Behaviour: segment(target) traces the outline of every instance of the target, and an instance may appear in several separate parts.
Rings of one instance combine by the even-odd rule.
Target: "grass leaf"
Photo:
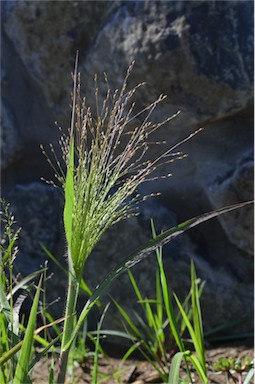
[[[197,354],[200,358],[198,359],[191,353],[188,357],[191,361],[199,376],[203,383],[207,383],[208,382],[206,374],[206,366],[202,348],[199,336],[197,336],[191,323],[188,318],[188,317],[183,308],[177,296],[174,294],[175,299],[180,311],[189,331],[195,349]]]
[[[25,383],[27,379],[28,370],[31,353],[33,342],[33,338],[36,322],[37,311],[39,300],[42,281],[42,276],[41,276],[36,292],[30,314],[27,326],[23,343],[21,349],[18,361],[14,379],[13,384]]]
[[[72,136],[71,141],[70,156],[69,160],[69,164],[66,177],[65,188],[65,195],[64,218],[64,225],[67,243],[70,250],[71,250],[72,236],[72,218],[73,214],[74,194],[74,139]]]
[[[202,383],[207,384],[208,382],[208,380],[206,372],[205,373],[204,368],[200,362],[194,354],[189,351],[186,351],[190,353],[188,354],[187,355],[188,359],[190,360],[197,373],[200,378],[202,382]]]
[[[177,384],[179,383],[180,369],[181,362],[185,354],[185,352],[179,352],[174,355],[174,356],[171,363],[169,375],[169,380],[168,382],[172,384]]]
[[[11,309],[8,301],[4,291],[2,285],[0,285],[0,313],[3,312],[5,316],[7,321],[10,322],[11,320]]]
[[[167,315],[172,333],[179,350],[183,352],[185,349],[182,341],[180,336],[180,332],[177,326],[176,319],[174,311],[169,293],[168,286],[164,269],[163,264],[162,257],[158,259],[159,269],[160,273],[162,292],[163,290],[163,296]]]
[[[95,347],[95,351],[93,369],[92,376],[91,380],[92,384],[97,384],[98,372],[98,361],[100,349],[100,333],[102,326],[103,321],[105,317],[107,311],[110,305],[110,303],[108,303],[105,308],[99,322],[97,326],[97,334]]]
[[[193,323],[194,329],[196,337],[197,340],[199,345],[199,349],[197,352],[201,363],[204,368],[205,373],[206,371],[205,353],[204,348],[204,341],[203,328],[201,311],[200,304],[198,286],[196,280],[196,274],[195,270],[194,263],[195,262],[191,261],[191,287],[192,285],[191,294],[192,307]]]
[[[243,383],[244,384],[248,384],[250,383],[252,378],[253,378],[254,374],[254,368],[251,368],[246,377]]]

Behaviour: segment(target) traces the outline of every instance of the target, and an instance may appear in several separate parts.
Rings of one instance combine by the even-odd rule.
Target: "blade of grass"
[[[13,347],[4,353],[0,358],[0,368],[5,363],[21,349],[23,342],[23,340],[22,340]]]
[[[98,363],[99,353],[100,341],[99,343],[100,337],[100,329],[101,331],[103,321],[105,317],[107,311],[110,305],[110,303],[108,303],[105,308],[98,324],[97,329],[97,335],[95,349],[94,361],[93,368],[92,376],[91,380],[92,384],[97,384],[98,374]]]
[[[7,321],[10,322],[11,320],[11,311],[10,306],[5,293],[2,287],[2,285],[0,285],[0,312],[3,312],[5,316]]]
[[[205,373],[206,373],[205,351],[204,348],[204,337],[203,332],[202,317],[200,305],[198,287],[196,274],[193,260],[191,260],[191,287],[192,285],[191,294],[192,309],[193,321],[194,331],[199,345],[198,356]]]
[[[189,356],[190,359],[192,359],[192,363],[196,364],[196,369],[200,377],[206,377],[206,366],[204,362],[204,358],[202,356],[201,344],[193,328],[191,323],[188,318],[188,317],[183,308],[177,296],[174,293],[174,297],[185,322],[189,331],[196,352],[199,357],[199,365],[198,365],[196,360]],[[203,372],[203,374],[201,374],[201,373],[201,368]]]
[[[188,329],[192,340],[195,348],[196,352],[200,350],[200,345],[197,339],[195,332],[189,319],[182,306],[182,305],[179,300],[175,293],[173,293],[173,295],[181,313],[184,320]]]
[[[45,356],[52,346],[54,346],[56,342],[60,339],[61,335],[59,335],[55,338],[38,354],[36,356],[29,364],[29,371],[33,368],[36,363],[39,362],[42,357]]]
[[[206,374],[205,374],[201,365],[197,358],[193,355],[191,351],[187,350],[184,352],[179,352],[175,354],[172,360],[169,375],[169,380],[168,382],[172,384],[178,384],[179,382],[181,361],[187,357],[192,363],[202,382],[206,384],[208,381]]]
[[[159,271],[157,271],[156,276],[156,307],[157,313],[156,317],[157,325],[159,327],[165,328],[163,326],[163,316],[162,293],[160,283],[160,276]]]
[[[129,277],[132,284],[134,290],[138,299],[138,302],[143,305],[142,306],[149,325],[154,331],[153,336],[151,334],[153,341],[156,338],[158,342],[159,347],[161,348],[161,352],[163,353],[162,344],[160,341],[160,337],[162,337],[162,333],[158,332],[160,327],[161,331],[162,329],[162,325],[163,324],[159,323],[160,317],[159,315],[158,319],[155,314],[154,314],[150,305],[151,302],[157,302],[154,300],[152,301],[147,299],[143,299],[142,296],[141,291],[140,291],[133,275],[131,271],[129,269],[128,271]],[[145,328],[147,330],[148,330],[146,326]]]
[[[71,122],[71,127],[69,149],[69,160],[66,177],[64,189],[65,194],[64,219],[64,225],[65,231],[68,247],[71,254],[72,246],[72,239],[73,217],[74,193],[74,121],[76,101],[77,74],[78,66],[78,51],[76,52],[75,69],[73,79],[74,80],[73,95],[72,115]]]
[[[11,296],[12,296],[20,289],[26,289],[29,282],[33,281],[35,277],[39,275],[39,274],[44,272],[48,269],[47,268],[43,268],[39,270],[32,273],[25,277],[14,286],[12,290],[7,296],[7,300],[9,300]]]
[[[142,302],[143,300],[142,296],[137,284],[133,275],[131,271],[129,269],[128,272],[129,278],[130,280],[132,285],[138,299],[138,301]]]
[[[118,310],[121,314],[127,323],[136,335],[140,338],[142,337],[142,336],[139,330],[135,325],[131,318],[125,310],[112,298],[112,299]]]
[[[254,374],[254,368],[252,368],[248,373],[243,383],[244,384],[248,384],[250,383],[252,378],[253,378]]]
[[[163,316],[164,312],[163,307],[163,301],[161,285],[161,280],[159,268],[156,272],[156,309],[155,320],[156,326],[158,330],[157,335],[158,333],[158,338],[160,349],[164,345],[165,339],[165,335],[164,331],[166,324],[166,322],[163,323]],[[158,261],[162,260],[163,254],[163,249],[161,245],[160,247],[155,250],[156,256]],[[151,229],[153,238],[157,237],[156,236],[156,231],[153,219],[151,219]],[[164,352],[162,356],[166,357]]]
[[[22,345],[19,357],[15,374],[13,384],[25,383],[27,379],[28,370],[33,341],[33,336],[35,328],[36,322],[37,311],[39,300],[42,281],[43,276],[41,276],[36,292],[32,307],[31,309],[27,327],[25,334],[24,341]]]
[[[147,311],[147,321],[149,325],[152,329],[151,336],[153,342],[152,347],[155,350],[154,353],[157,353],[158,348],[163,359],[165,357],[165,353],[163,344],[161,340],[161,336],[163,332],[162,328],[162,324],[159,324],[156,319],[155,315],[153,312],[151,307],[147,301],[146,305]]]
[[[200,362],[194,354],[189,351],[185,351],[187,352],[187,356],[188,358],[191,362],[201,380],[204,384],[207,384],[208,382],[208,380],[206,372],[205,373],[204,368]]]
[[[122,358],[122,363],[126,361],[132,354],[135,350],[139,349],[139,348],[141,344],[141,342],[139,341],[137,342],[133,342],[132,346],[131,346]]]
[[[54,321],[49,324],[44,325],[40,327],[35,330],[33,336],[34,340],[38,341],[38,342],[47,347],[50,344],[45,340],[43,339],[39,336],[38,335],[42,330],[50,327],[54,327],[54,325],[59,323],[63,321],[65,319],[64,317]],[[4,364],[7,361],[20,350],[23,344],[25,339],[23,339],[12,347],[12,348],[4,353],[0,358],[0,366]],[[59,333],[58,338],[63,334]],[[21,329],[23,329],[23,327],[20,323]],[[54,340],[57,341],[57,338]]]
[[[172,384],[178,384],[179,382],[180,372],[180,368],[181,362],[185,354],[185,352],[177,352],[174,356],[171,363],[170,369],[168,382]]]
[[[67,171],[65,187],[65,195],[64,218],[64,224],[67,243],[70,250],[72,249],[72,217],[73,213],[74,193],[74,183],[73,179],[74,175],[74,139],[75,138],[71,137],[71,144],[70,151],[69,166]]]
[[[155,339],[155,336],[152,331],[151,333],[150,327],[148,327],[148,321],[144,319],[135,311],[133,311],[134,314],[137,320],[139,325],[138,326],[143,338],[143,343],[151,345],[151,341],[153,343]],[[151,348],[150,346],[149,350]]]
[[[54,377],[54,364],[55,364],[53,355],[52,354],[51,364],[49,378],[49,384],[55,384]]]
[[[171,299],[169,295],[168,285],[167,282],[165,272],[163,266],[162,257],[158,257],[159,270],[160,272],[161,284],[163,295],[166,311],[172,333],[176,343],[180,351],[182,352],[186,351],[183,343],[180,337],[180,333],[177,324]]]
[[[53,329],[56,334],[56,335],[60,335],[62,333],[59,327],[56,324],[58,323],[55,323],[54,319],[51,314],[47,311],[46,310],[45,315],[46,319],[52,324],[52,327]]]

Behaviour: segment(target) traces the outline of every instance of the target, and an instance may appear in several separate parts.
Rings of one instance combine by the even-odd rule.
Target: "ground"
[[[148,362],[136,359],[129,359],[121,368],[121,360],[116,355],[116,347],[113,356],[115,357],[101,358],[99,362],[99,370],[100,374],[98,380],[98,384],[113,384],[117,383],[124,384],[132,384],[161,383],[162,382],[153,368]],[[248,357],[253,360],[254,356],[253,339],[243,340],[241,342],[233,342],[207,349],[206,354],[208,364],[209,384],[227,384],[226,377],[223,373],[216,375],[212,368],[212,364],[216,362],[219,357],[232,358],[241,358]],[[75,380],[67,380],[66,384],[91,384],[91,378],[92,362],[87,359],[81,366],[77,366],[74,368],[75,374]],[[41,361],[34,367],[32,384],[48,384],[47,378],[49,370],[46,361]],[[199,383],[200,381],[194,377],[195,383]],[[234,383],[231,379],[228,383]],[[252,379],[251,383],[255,382]]]

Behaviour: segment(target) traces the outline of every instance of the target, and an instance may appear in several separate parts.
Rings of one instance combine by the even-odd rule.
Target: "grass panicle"
[[[140,111],[136,112],[136,104],[132,100],[136,92],[144,83],[139,84],[130,90],[127,90],[127,83],[134,64],[132,63],[129,68],[120,90],[111,91],[107,78],[104,78],[108,89],[101,106],[99,102],[97,79],[95,86],[95,112],[86,103],[86,99],[81,96],[80,74],[74,74],[74,96],[75,102],[73,109],[71,127],[68,135],[63,135],[60,140],[63,158],[66,164],[67,174],[55,155],[51,161],[49,156],[48,161],[54,168],[57,179],[65,190],[66,196],[72,203],[66,214],[71,222],[71,227],[66,232],[76,275],[80,277],[87,259],[89,255],[105,231],[111,226],[121,220],[131,216],[137,214],[137,204],[146,198],[139,195],[137,191],[138,186],[149,179],[158,166],[182,156],[181,152],[173,153],[176,146],[164,152],[155,161],[145,160],[146,155],[153,142],[149,141],[151,134],[178,115],[179,111],[174,115],[159,123],[151,123],[150,118],[157,105],[165,99],[163,95]],[[130,128],[137,120],[141,123]],[[72,178],[72,186],[69,182],[68,178]],[[52,146],[50,152],[54,152]]]

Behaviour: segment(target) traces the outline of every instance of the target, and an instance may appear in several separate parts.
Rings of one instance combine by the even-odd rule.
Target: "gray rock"
[[[3,102],[1,108],[1,139],[0,143],[1,159],[1,169],[6,168],[13,160],[13,159],[20,149],[18,144],[19,140],[15,131],[15,125],[14,118],[11,111],[7,109]]]
[[[21,231],[18,242],[19,252],[15,264],[18,272],[25,276],[40,269],[44,262],[47,258],[40,244],[42,244],[53,253],[60,236],[61,220],[61,202],[58,191],[54,188],[40,183],[31,183],[29,184],[17,185],[4,199],[11,202],[10,209],[13,213],[18,226],[21,227]]]
[[[156,98],[159,93],[165,93],[171,98],[160,111],[161,115],[169,114],[174,108],[182,110],[183,122],[198,123],[214,120],[234,114],[247,106],[253,98],[253,66],[251,58],[253,50],[252,23],[252,4],[248,2],[243,3],[219,2],[215,1],[205,2],[184,2],[172,1],[171,5],[167,2],[139,2],[132,1],[124,3],[117,11],[114,18],[99,32],[93,51],[86,58],[81,67],[85,69],[86,78],[90,78],[89,74],[92,67],[97,73],[108,72],[113,84],[119,84],[128,63],[135,59],[136,65],[132,77],[134,82],[146,81],[147,85],[146,90],[138,97],[143,103]],[[91,81],[87,88],[93,89]]]
[[[4,28],[7,35],[14,45],[24,65],[32,77],[43,90],[48,105],[53,106],[65,99],[65,104],[64,108],[69,107],[66,103],[66,95],[70,94],[71,79],[69,74],[72,70],[75,51],[77,49],[81,49],[81,57],[85,55],[93,43],[99,30],[113,11],[115,7],[115,1],[110,4],[98,1],[93,2],[80,2],[76,1],[72,2],[49,3],[45,2],[34,2],[26,1],[17,2],[10,10],[9,1],[3,2],[4,16]]]
[[[4,184],[7,182],[6,178],[16,182],[27,182],[28,175],[32,181],[39,181],[38,171],[41,163],[45,167],[45,160],[39,148],[39,144],[43,143],[48,145],[49,141],[55,144],[58,139],[58,130],[54,126],[49,107],[46,104],[44,96],[36,84],[30,76],[30,72],[25,68],[21,60],[7,36],[3,32],[1,42],[1,47],[3,64],[2,71],[2,91],[1,98],[3,106],[2,117],[3,155],[1,166],[2,170],[6,169],[6,176]],[[37,167],[37,177],[32,171]],[[7,163],[12,170],[12,175],[7,167]]]
[[[254,164],[252,152],[241,158],[234,168],[230,169],[227,174],[219,175],[216,179],[213,185],[211,185],[207,192],[213,207],[216,209],[219,207],[237,203],[241,201],[246,201],[253,200],[254,180]],[[219,220],[230,242],[237,246],[240,249],[251,255],[253,260],[254,240],[252,230],[254,223],[253,206],[249,206],[247,207],[230,213],[219,218]]]

